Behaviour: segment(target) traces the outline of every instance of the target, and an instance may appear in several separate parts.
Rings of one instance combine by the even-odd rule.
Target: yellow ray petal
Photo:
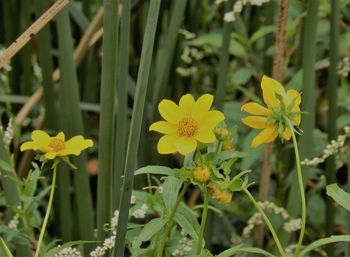
[[[154,123],[150,126],[149,131],[154,131],[165,134],[172,134],[176,133],[177,129],[177,126],[174,124],[164,121],[159,121]]]
[[[278,130],[277,126],[271,126],[262,130],[253,140],[251,144],[252,147],[255,148],[260,145],[264,143],[272,142],[277,136],[278,134]]]
[[[197,145],[197,141],[193,138],[189,137],[181,137],[177,139],[175,145],[178,152],[183,155],[186,155],[192,152],[196,149]]]
[[[76,136],[70,139],[65,143],[66,149],[60,152],[60,155],[68,155],[70,154],[79,155],[81,151],[93,146],[93,141],[89,139],[84,139],[84,137],[80,136]]]
[[[294,106],[299,106],[301,102],[301,98],[300,94],[297,90],[291,89],[287,91],[286,94],[285,102],[288,107],[294,100]]]
[[[263,96],[264,102],[269,106],[267,107],[275,108],[279,106],[280,104],[279,100],[276,98],[276,94],[280,94],[283,97],[285,97],[285,91],[282,85],[277,81],[269,77],[264,75],[261,82],[261,87],[263,92]]]
[[[178,137],[177,136],[173,134],[174,135],[165,135],[161,137],[158,143],[157,148],[158,152],[161,154],[168,154],[175,153],[177,150],[175,146],[175,143]]]
[[[27,142],[23,143],[20,147],[20,151],[23,151],[31,149],[33,150],[37,150],[39,148],[37,148],[35,143],[32,141]]]
[[[158,106],[159,111],[162,117],[167,121],[175,124],[179,122],[179,121],[182,117],[179,107],[172,101],[165,99],[161,101]]]
[[[198,98],[198,99],[195,103],[192,113],[192,117],[198,121],[202,119],[204,116],[209,110],[213,102],[213,95],[207,94],[205,94]]]
[[[179,102],[179,107],[184,116],[190,116],[192,112],[193,108],[195,104],[195,101],[192,95],[191,94],[187,94],[183,96],[182,96]]]
[[[65,141],[65,134],[62,132],[60,132],[54,137],[60,139],[63,141]]]
[[[45,157],[47,159],[54,159],[56,157],[57,153],[53,151],[51,151],[47,153],[46,152]]]
[[[251,103],[244,104],[241,108],[241,110],[254,115],[268,116],[272,114],[271,110],[268,109],[259,104],[254,102],[249,102]]]
[[[288,141],[289,140],[291,139],[292,133],[290,129],[288,128],[286,128],[283,134],[283,138]]]
[[[207,112],[206,112],[202,119],[199,122],[199,126],[202,127],[206,127],[210,129],[214,129],[219,123],[225,119],[224,115],[222,112],[215,110]]]
[[[49,144],[51,139],[49,135],[45,132],[41,130],[37,130],[33,131],[31,136],[33,141],[39,145],[42,146],[48,145]],[[40,148],[39,146],[38,148]]]
[[[248,116],[246,117],[241,119],[244,124],[250,127],[258,129],[262,129],[267,127],[269,126],[265,123],[267,122],[267,118],[259,116]]]
[[[216,137],[212,129],[207,128],[203,127],[201,128],[200,128],[195,137],[199,142],[204,143],[211,143],[215,142],[216,138]]]

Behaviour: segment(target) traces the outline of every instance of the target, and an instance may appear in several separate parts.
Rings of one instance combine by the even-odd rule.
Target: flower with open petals
[[[65,142],[65,136],[63,132],[59,132],[55,137],[50,137],[45,131],[38,130],[33,131],[31,136],[32,140],[27,142],[23,143],[20,148],[21,151],[32,150],[43,152],[46,159],[53,159],[57,157],[55,156],[61,157],[71,155],[80,155],[81,151],[93,146],[93,141],[89,139],[85,139],[81,136],[76,136],[72,138]]]
[[[166,99],[161,101],[158,107],[160,114],[166,121],[159,121],[152,124],[149,129],[164,134],[160,139],[157,146],[159,154],[169,154],[177,152],[183,155],[187,155],[195,150],[197,146],[197,142],[206,143],[212,143],[217,139],[213,131],[216,126],[225,118],[222,112],[215,110],[209,111],[213,101],[213,96],[209,94],[204,94],[195,101],[192,95],[187,94],[182,96],[178,105],[172,101]]]
[[[267,107],[266,107],[254,102],[250,102],[242,106],[241,110],[254,115],[252,116],[248,116],[242,119],[243,123],[250,127],[263,130],[253,139],[251,146],[254,148],[264,143],[268,143],[274,141],[278,135],[285,140],[290,140],[292,133],[286,121],[287,118],[293,126],[299,126],[301,119],[300,105],[301,101],[301,97],[299,92],[293,89],[285,91],[284,87],[277,81],[267,76],[263,76],[261,83],[261,86],[263,94],[263,99]]]

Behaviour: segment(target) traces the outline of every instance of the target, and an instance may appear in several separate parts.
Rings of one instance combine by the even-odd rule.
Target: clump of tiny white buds
[[[320,157],[316,157],[312,159],[311,160],[307,158],[302,161],[301,164],[307,166],[316,166],[321,163],[322,163],[330,156],[335,154],[339,152],[340,149],[344,146],[346,138],[350,136],[350,127],[346,126],[345,128],[344,126],[344,134],[338,136],[336,140],[332,140],[326,147],[323,151],[323,153]]]
[[[14,137],[13,120],[11,117],[8,123],[8,125],[4,133],[4,139],[7,145],[10,145]]]
[[[286,247],[285,252],[287,256],[288,257],[293,257],[294,255],[294,249],[295,249],[297,245],[293,244],[294,245],[288,245],[290,246]]]
[[[68,248],[64,248],[54,255],[54,257],[82,257],[82,256],[81,252],[76,249],[71,247],[66,247]]]
[[[135,195],[132,195],[131,197],[130,204],[132,205],[136,203],[137,199]]]
[[[225,12],[224,19],[227,22],[232,22],[236,20],[235,15],[241,12],[244,6],[248,4],[258,6],[264,5],[263,4],[268,2],[271,0],[239,0],[235,2],[231,11],[226,13]],[[221,3],[225,1],[222,1],[218,0],[216,3]]]
[[[117,227],[118,223],[119,215],[119,210],[116,210],[114,213],[113,217],[111,219],[111,230],[115,231]]]
[[[180,240],[179,241],[178,247],[171,253],[173,255],[171,256],[178,257],[187,256],[191,251],[193,247],[193,240],[189,239],[184,231],[181,231],[181,236],[182,236]]]
[[[291,217],[285,209],[281,207],[279,207],[273,203],[268,201],[263,201],[265,202],[258,202],[259,206],[265,211],[276,214],[281,216],[285,222],[284,226],[282,227],[288,232],[292,232],[297,230],[300,229],[301,224],[301,220],[299,219],[292,219]],[[257,212],[248,220],[247,225],[243,230],[242,235],[243,238],[248,238],[251,234],[255,226],[259,225],[263,223],[263,219],[260,213]]]
[[[15,215],[10,221],[8,225],[8,227],[12,229],[17,230],[17,229],[19,222],[19,215],[17,212]]]
[[[346,56],[339,62],[338,67],[338,74],[344,77],[347,77],[349,72],[350,72],[350,57],[348,56]]]
[[[134,212],[133,210],[132,216],[137,219],[141,219],[145,218],[146,214],[146,213],[149,208],[147,204],[142,204],[142,205],[138,210],[137,208]]]

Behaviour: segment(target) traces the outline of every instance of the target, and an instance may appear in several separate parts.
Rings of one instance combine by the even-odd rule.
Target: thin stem
[[[39,238],[36,251],[35,253],[35,257],[38,257],[39,255],[41,245],[43,237],[45,233],[45,232],[49,217],[52,206],[54,193],[56,184],[56,180],[57,168],[58,164],[55,164],[53,170],[53,174],[51,190],[50,195],[48,206],[45,216],[43,224],[41,229]]]
[[[189,186],[189,183],[187,182],[182,189],[178,197],[177,198],[174,208],[172,210],[168,219],[167,226],[165,231],[163,237],[159,250],[157,257],[161,257],[163,256],[163,252],[171,229],[174,217],[176,213],[176,211],[183,197]]]
[[[297,172],[299,189],[300,191],[301,202],[301,206],[302,210],[301,211],[301,217],[302,219],[300,232],[298,241],[294,256],[297,257],[301,247],[303,240],[305,232],[306,218],[306,201],[305,196],[304,187],[301,169],[300,159],[297,141],[295,135],[293,127],[291,123],[287,118],[286,122],[292,134],[293,143],[295,155]]]
[[[274,239],[278,249],[282,257],[287,257],[286,253],[285,253],[278,237],[271,223],[266,215],[263,210],[256,201],[254,197],[251,194],[246,188],[243,188],[244,193],[246,194],[256,208],[260,213],[269,229]]]
[[[199,255],[201,251],[202,247],[202,243],[203,239],[204,231],[207,218],[208,211],[209,193],[206,187],[205,188],[204,203],[204,207],[203,208],[201,221],[199,237],[198,241],[197,246],[196,254]]]

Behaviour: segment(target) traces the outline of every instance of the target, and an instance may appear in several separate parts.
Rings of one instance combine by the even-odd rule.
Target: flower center
[[[180,136],[191,137],[193,137],[196,133],[198,129],[198,123],[193,118],[189,117],[184,117],[186,118],[181,119],[178,125],[177,131]]]
[[[56,152],[58,152],[65,149],[66,148],[65,146],[65,142],[62,140],[57,138],[53,138],[49,144],[49,148],[50,147]]]

